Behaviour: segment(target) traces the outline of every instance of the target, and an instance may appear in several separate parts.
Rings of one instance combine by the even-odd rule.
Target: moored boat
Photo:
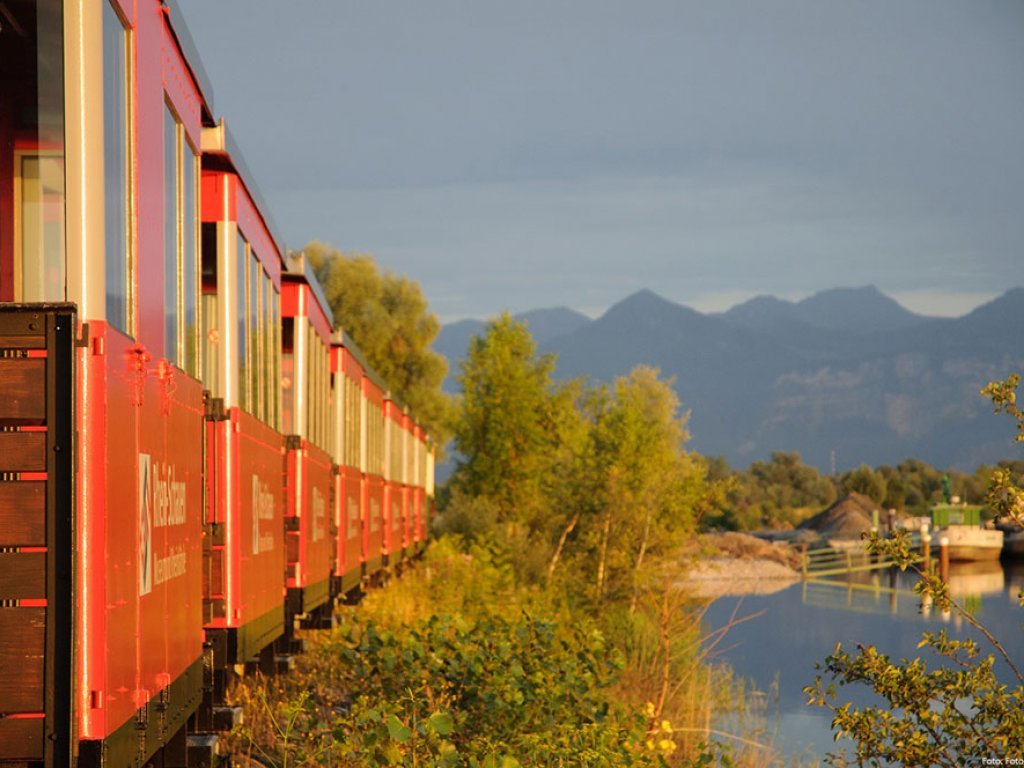
[[[932,541],[933,547],[940,547],[943,540],[947,541],[949,561],[974,561],[998,559],[1003,549],[1004,536],[1002,531],[972,525],[952,524],[935,532]]]
[[[1004,536],[1002,530],[981,527],[981,507],[955,504],[942,504],[932,508],[931,512],[935,531],[931,541],[933,548],[940,548],[944,539],[948,548],[949,561],[977,561],[998,559],[1003,550]]]

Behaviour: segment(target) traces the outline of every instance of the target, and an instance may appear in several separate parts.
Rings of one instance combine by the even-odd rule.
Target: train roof
[[[207,74],[197,47],[192,37],[187,24],[176,0],[161,0],[168,15],[170,28],[178,44],[186,64],[202,95],[204,111],[204,125],[213,125],[216,112],[214,108],[214,92],[212,84]]]
[[[282,273],[282,277],[294,280],[303,280],[308,284],[333,330],[334,326],[334,319],[333,312],[318,280],[304,253],[288,252],[285,258],[286,271]]]
[[[216,126],[205,129],[203,133],[203,155],[209,157],[219,157],[224,162],[223,170],[235,173],[241,179],[282,259],[286,261],[288,252],[286,245],[272,216],[270,210],[245,161],[244,156],[223,117]]]

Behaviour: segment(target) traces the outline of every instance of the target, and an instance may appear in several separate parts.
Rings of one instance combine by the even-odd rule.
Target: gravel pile
[[[815,531],[822,539],[835,540],[859,540],[862,533],[870,530],[872,523],[872,512],[880,507],[876,502],[861,494],[854,492],[837,501],[827,509],[802,522],[797,529]]]

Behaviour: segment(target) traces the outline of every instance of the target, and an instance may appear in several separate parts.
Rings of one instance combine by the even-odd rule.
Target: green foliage
[[[707,491],[705,464],[683,450],[688,435],[678,401],[671,385],[659,379],[657,370],[641,367],[616,381],[612,392],[591,399],[592,433],[590,462],[593,485],[586,497],[592,502],[592,521],[579,540],[583,546],[575,561],[587,563],[583,571],[594,574],[594,593],[599,600],[625,589],[635,592],[646,560],[668,553],[694,530],[695,511]]]
[[[861,493],[878,502],[883,509],[892,509],[912,515],[927,515],[930,508],[943,500],[944,477],[948,476],[953,494],[965,502],[986,501],[991,516],[1008,512],[1013,503],[1009,489],[1013,484],[1009,479],[1024,476],[1024,461],[1004,461],[995,466],[979,466],[971,475],[953,469],[941,470],[931,467],[916,459],[907,459],[894,466],[884,465],[874,469],[864,466],[845,472],[834,480],[803,464],[798,453],[776,452],[768,462],[754,461],[746,471],[732,471],[722,458],[708,460],[709,480],[718,483],[722,498],[715,502],[701,521],[702,527],[730,530],[748,530],[792,527],[829,506],[841,495],[854,491]],[[1004,477],[997,495],[992,495],[993,478],[998,479],[998,472]]]
[[[464,392],[455,433],[455,447],[463,459],[453,476],[440,528],[477,539],[493,518],[489,540],[504,548],[515,561],[521,576],[532,581],[557,579],[567,593],[601,601],[632,594],[634,602],[648,563],[675,547],[693,530],[695,517],[704,512],[711,489],[703,460],[683,450],[688,435],[674,390],[653,370],[640,367],[608,388],[585,388],[579,381],[557,386],[552,382],[553,358],[539,357],[526,326],[504,315],[486,326],[485,333],[472,341],[460,378]]]
[[[1013,374],[1005,380],[990,383],[980,393],[990,398],[993,404],[996,413],[1005,412],[1016,421],[1017,433],[1014,438],[1016,442],[1024,441],[1024,412],[1017,406],[1016,391],[1020,381],[1020,374]]]
[[[577,629],[563,630],[554,623],[523,613],[513,622],[496,615],[484,615],[471,623],[459,617],[433,616],[425,623],[405,629],[383,630],[373,625],[355,628],[337,638],[340,648],[325,648],[331,659],[341,660],[341,673],[353,680],[351,716],[339,734],[344,758],[353,759],[384,742],[407,758],[419,750],[422,758],[444,758],[447,764],[472,764],[490,759],[544,755],[552,762],[589,753],[612,764],[636,751],[643,732],[629,736],[635,725],[611,713],[611,703],[603,691],[614,678],[621,663],[598,632]],[[367,734],[373,734],[373,743],[367,744]]]
[[[871,646],[859,648],[853,655],[838,647],[819,669],[841,685],[864,684],[883,700],[884,705],[856,707],[848,703],[840,704],[835,683],[826,684],[821,677],[805,689],[810,704],[826,707],[833,712],[833,728],[837,734],[853,739],[858,765],[949,766],[982,765],[982,758],[1016,757],[1024,753],[1024,688],[1009,690],[995,677],[993,656],[979,659],[979,648],[973,641],[952,641],[943,632],[925,635],[921,645],[946,663],[930,670],[922,659],[894,661]],[[830,755],[830,764],[843,764],[841,755]]]
[[[613,687],[621,675],[622,657],[590,620],[560,621],[543,603],[509,582],[509,570],[481,546],[462,553],[452,540],[442,540],[429,555],[424,567],[345,615],[345,624],[306,653],[294,675],[242,685],[235,693],[253,716],[231,736],[235,756],[250,754],[273,766],[339,765],[353,767],[395,765],[452,766],[662,766],[675,747],[670,728],[652,730],[648,712],[618,701]],[[433,605],[425,598],[438,595]]]
[[[451,405],[440,389],[448,369],[444,358],[429,349],[441,328],[438,318],[431,313],[418,283],[406,277],[380,271],[371,257],[366,255],[347,256],[325,244],[315,241],[306,245],[303,250],[315,272],[333,312],[336,324],[352,337],[369,363],[399,400],[410,408],[436,441],[442,444],[446,441]]]
[[[816,468],[805,465],[798,452],[774,452],[768,462],[754,461],[746,472],[731,472],[721,459],[716,460],[716,476],[727,478],[727,489],[721,502],[705,521],[705,526],[723,528],[729,530],[748,530],[791,527],[833,503],[837,497],[837,490],[830,478],[821,475]]]
[[[513,320],[506,313],[487,325],[484,335],[473,338],[459,378],[463,393],[454,432],[454,447],[463,458],[451,482],[452,486],[473,497],[485,497],[496,503],[499,523],[534,525],[546,512],[546,485],[562,451],[564,434],[573,422],[572,395],[568,389],[555,387],[550,379],[555,360],[549,357],[537,358],[533,340],[524,324]]]
[[[869,498],[877,503],[881,503],[887,494],[888,484],[883,476],[878,472],[865,465],[861,465],[857,468],[842,474],[839,482],[841,490],[844,495],[856,492]]]

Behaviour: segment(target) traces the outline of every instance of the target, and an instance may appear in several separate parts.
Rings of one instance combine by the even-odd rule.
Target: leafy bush
[[[435,616],[409,627],[384,627],[373,622],[349,624],[307,655],[298,674],[272,682],[270,695],[258,686],[247,688],[250,708],[257,716],[235,736],[236,750],[255,754],[274,765],[389,765],[502,766],[534,765],[663,766],[661,755],[675,744],[663,737],[649,744],[645,718],[615,705],[606,693],[622,663],[598,632],[561,627],[550,621],[524,613],[512,621],[489,614],[472,623],[454,616]]]

